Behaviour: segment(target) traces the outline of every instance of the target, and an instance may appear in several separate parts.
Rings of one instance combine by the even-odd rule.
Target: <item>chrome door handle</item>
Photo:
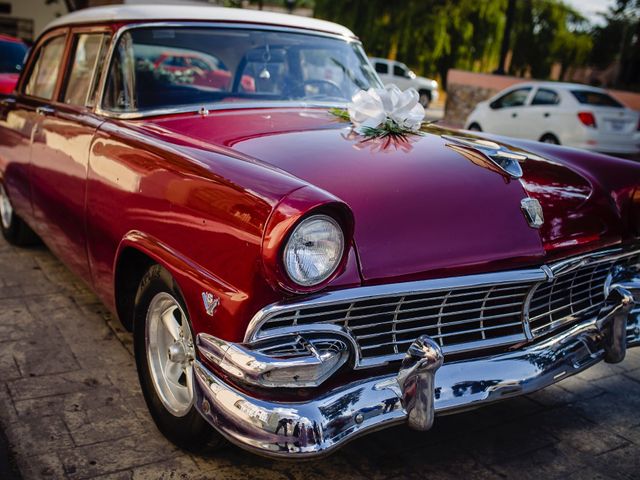
[[[512,119],[513,118],[517,117],[518,114],[514,112],[514,113],[511,114]]]
[[[55,111],[52,107],[46,106],[41,106],[36,108],[36,113],[43,116],[51,115],[55,113]]]
[[[550,116],[550,113],[546,112],[542,115],[545,117],[545,118]]]

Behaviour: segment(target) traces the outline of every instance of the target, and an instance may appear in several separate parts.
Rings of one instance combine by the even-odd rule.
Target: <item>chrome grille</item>
[[[603,306],[605,298],[605,281],[612,267],[612,263],[602,263],[583,267],[567,274],[556,277],[553,281],[538,285],[533,293],[529,309],[529,322],[532,334],[536,336],[540,336],[565,324],[579,319],[596,312]]]
[[[565,274],[557,275],[553,281],[536,285],[532,291],[531,300],[528,307],[529,323],[532,335],[536,337],[546,334],[569,323],[573,323],[596,313],[603,307],[605,299],[605,283],[609,274],[616,268],[621,267],[627,269],[634,268],[638,258],[633,256],[625,259],[606,261],[580,267]]]
[[[275,315],[263,325],[261,331],[267,333],[273,329],[311,324],[331,324],[340,326],[349,331],[355,340],[363,359],[404,353],[410,344],[420,335],[426,334],[438,341],[445,352],[464,351],[476,342],[491,341],[498,343],[512,342],[517,338],[524,340],[521,312],[522,305],[531,283],[511,285],[465,288],[454,290],[411,294],[340,303],[322,307],[310,307]]]
[[[374,365],[401,358],[411,343],[424,333],[438,342],[446,354],[474,351],[531,340],[595,315],[605,302],[605,284],[610,273],[616,268],[637,268],[639,260],[637,252],[624,254],[603,252],[559,263],[550,269],[546,267],[524,271],[489,274],[492,282],[465,283],[470,277],[442,280],[450,286],[446,288],[433,288],[434,281],[426,281],[424,288],[398,293],[361,297],[362,289],[354,289],[354,296],[335,293],[339,301],[318,301],[313,299],[290,305],[280,305],[273,311],[266,312],[254,331],[249,334],[248,341],[283,336],[283,351],[275,350],[284,355],[297,353],[291,346],[285,347],[285,336],[293,332],[324,331],[346,334],[352,339],[357,351],[360,366]],[[558,271],[551,281],[545,281],[545,272]]]

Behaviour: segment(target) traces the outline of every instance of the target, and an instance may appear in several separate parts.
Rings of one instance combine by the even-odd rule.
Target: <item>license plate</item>
[[[618,120],[610,120],[609,122],[612,130],[615,131],[621,131],[625,128],[626,122]]]

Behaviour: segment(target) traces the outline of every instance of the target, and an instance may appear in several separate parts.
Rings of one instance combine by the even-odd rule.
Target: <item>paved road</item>
[[[14,459],[25,479],[72,479],[99,478],[103,480],[140,479],[296,479],[313,480],[365,478],[371,480],[407,478],[470,479],[512,478],[529,479],[638,478],[640,463],[640,349],[631,350],[626,362],[618,366],[601,365],[539,393],[465,414],[437,419],[436,427],[430,433],[417,433],[400,426],[359,439],[328,459],[300,464],[258,458],[231,446],[218,453],[194,457],[175,449],[157,432],[145,408],[138,385],[131,350],[131,336],[113,321],[96,298],[45,249],[16,250],[0,240],[0,419]]]

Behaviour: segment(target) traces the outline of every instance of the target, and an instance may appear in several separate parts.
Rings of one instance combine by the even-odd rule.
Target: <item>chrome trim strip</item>
[[[106,86],[114,55],[115,50],[123,34],[134,29],[147,28],[177,28],[181,27],[194,28],[212,28],[245,29],[270,31],[302,34],[316,36],[327,37],[361,45],[360,41],[356,38],[325,32],[292,27],[284,27],[260,24],[223,22],[201,22],[178,21],[174,22],[151,22],[128,24],[118,29],[112,39],[106,61],[106,67],[101,78],[98,95],[94,112],[102,117],[114,119],[136,119],[148,117],[181,113],[197,112],[203,107],[209,110],[218,110],[242,108],[269,108],[288,107],[325,107],[343,107],[347,103],[335,102],[283,102],[279,105],[270,104],[266,106],[264,102],[250,102],[234,104],[192,105],[133,112],[120,112],[108,110],[103,107]]]
[[[550,266],[551,271],[555,276],[565,274],[583,266],[612,261],[614,261],[640,254],[640,249],[625,251],[620,248],[613,248],[590,253],[560,261],[555,263]]]
[[[250,102],[221,103],[204,105],[196,104],[168,108],[136,111],[137,112],[124,112],[120,113],[101,109],[97,112],[99,115],[113,119],[128,120],[132,120],[158,116],[188,113],[198,114],[204,108],[207,112],[230,110],[263,109],[288,108],[343,108],[348,104],[345,102],[317,102],[287,101],[254,101]]]
[[[542,283],[542,282],[535,284],[528,291],[522,306],[521,319],[522,321],[524,334],[527,340],[528,341],[532,341],[534,338],[530,323],[530,304],[532,299],[535,292]]]

